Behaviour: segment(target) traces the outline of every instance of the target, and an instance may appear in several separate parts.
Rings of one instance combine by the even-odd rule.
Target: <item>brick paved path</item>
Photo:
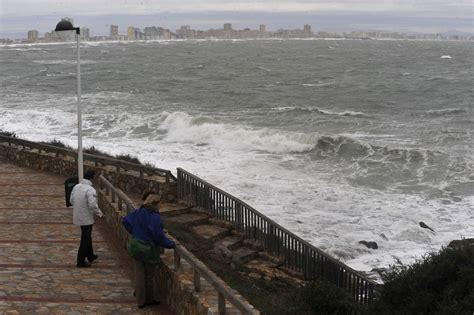
[[[12,165],[0,160],[0,314],[145,314],[171,314],[166,306],[149,307],[139,311],[132,294],[133,290],[131,279],[131,261],[110,231],[103,220],[97,219],[93,229],[94,252],[100,256],[91,268],[76,268],[76,258],[80,237],[80,229],[72,224],[72,209],[65,207],[63,182],[65,178]]]

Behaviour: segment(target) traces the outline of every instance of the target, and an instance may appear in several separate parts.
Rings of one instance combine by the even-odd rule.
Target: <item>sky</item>
[[[302,28],[302,24],[311,24],[313,31],[330,31],[339,32],[357,30],[378,30],[407,32],[436,33],[459,32],[473,34],[473,0],[366,0],[362,1],[342,0],[246,0],[225,1],[209,0],[54,0],[0,0],[0,37],[26,37],[27,30],[36,29],[41,33],[52,30],[60,19],[64,17],[73,18],[76,25],[89,27],[92,35],[107,35],[111,24],[118,25],[120,34],[125,34],[127,26],[143,27],[148,26],[160,26],[174,30],[185,24],[197,29],[222,28],[222,24],[228,22],[233,24],[234,29],[249,27],[255,29],[261,24],[266,24],[268,30],[276,30],[280,28]]]

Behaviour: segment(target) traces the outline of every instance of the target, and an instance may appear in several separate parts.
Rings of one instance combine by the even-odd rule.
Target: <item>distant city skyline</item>
[[[220,28],[224,22],[232,23],[237,28],[248,28],[257,29],[260,24],[266,24],[268,30],[289,29],[300,27],[304,24],[311,24],[314,31],[328,31],[335,32],[371,30],[426,33],[446,33],[455,31],[460,33],[473,34],[472,16],[473,12],[471,0],[446,1],[436,0],[396,0],[390,1],[368,0],[357,2],[347,0],[323,1],[314,2],[307,0],[275,0],[235,1],[230,3],[214,0],[189,0],[177,1],[125,0],[120,1],[94,0],[59,1],[45,0],[2,0],[0,6],[0,37],[10,37],[14,38],[25,37],[25,31],[35,29],[42,33],[51,31],[62,16],[73,17],[77,26],[86,26],[90,28],[93,36],[108,35],[111,25],[117,25],[122,31],[131,25],[142,28],[151,25],[162,26],[172,30],[178,29],[182,25],[190,25],[196,29]]]

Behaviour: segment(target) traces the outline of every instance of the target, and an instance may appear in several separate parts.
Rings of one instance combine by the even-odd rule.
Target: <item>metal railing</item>
[[[218,293],[218,306],[219,314],[226,314],[226,300],[230,302],[234,307],[244,314],[252,314],[256,315],[261,313],[236,296],[239,294],[234,290],[228,287],[223,280],[222,280],[210,270],[198,259],[184,247],[176,242],[176,246],[174,249],[174,267],[175,271],[179,271],[181,267],[181,258],[183,258],[191,267],[193,271],[193,279],[194,289],[197,293],[201,291],[201,277],[208,281]],[[99,178],[99,186],[101,190],[105,190],[106,196],[110,196],[112,202],[118,204],[119,211],[126,209],[128,214],[136,208],[130,198],[123,192],[115,187],[102,174]]]
[[[326,280],[341,288],[347,289],[359,303],[368,304],[373,300],[374,292],[378,284],[348,266],[325,253],[321,250],[310,244],[259,212],[244,202],[181,168],[178,168],[177,178],[177,192],[179,200],[183,200],[205,211],[216,218],[231,223],[235,229],[244,233],[246,237],[256,242],[267,252],[280,259],[282,265],[293,271],[303,274],[305,280],[312,280],[321,279]]]
[[[136,171],[140,173],[140,177],[144,177],[144,174],[151,175],[156,175],[167,178],[165,182],[176,181],[176,177],[172,174],[170,170],[146,166],[121,160],[92,154],[84,153],[83,156],[85,161],[93,162],[95,166],[102,165],[115,166],[119,172],[122,169]],[[39,150],[39,153],[45,152],[55,154],[56,157],[62,156],[73,157],[77,163],[77,151],[52,145],[34,142],[17,138],[0,135],[0,142],[6,142],[10,146],[15,145],[20,146],[24,149],[26,148]]]

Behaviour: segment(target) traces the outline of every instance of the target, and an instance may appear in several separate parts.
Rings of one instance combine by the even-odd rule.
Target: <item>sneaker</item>
[[[98,255],[94,255],[90,258],[87,258],[90,263],[91,263],[96,260],[97,260],[99,256]]]

